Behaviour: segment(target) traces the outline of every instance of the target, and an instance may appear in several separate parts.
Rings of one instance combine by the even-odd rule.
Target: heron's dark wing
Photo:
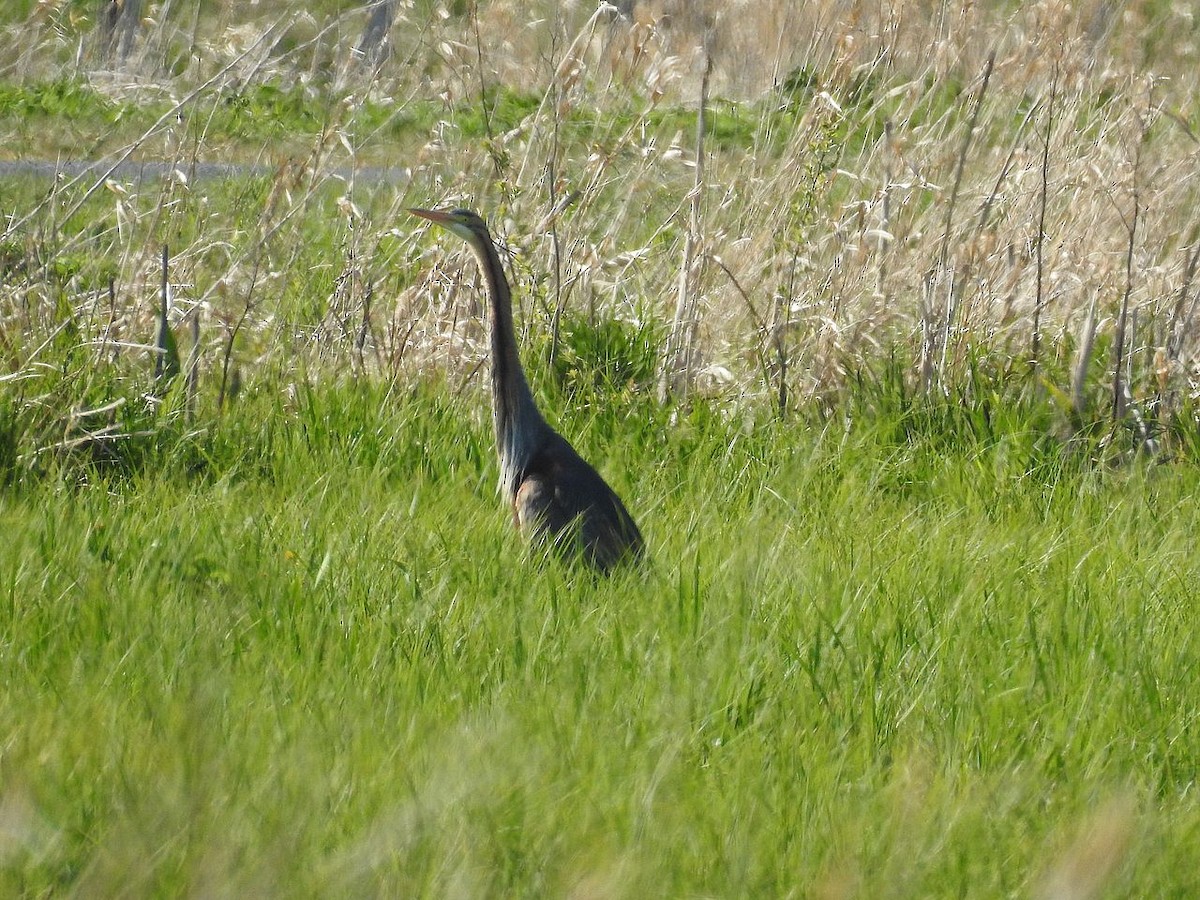
[[[627,557],[637,557],[642,551],[643,539],[636,525],[621,501],[595,469],[579,456],[566,440],[555,433],[527,467],[515,499],[516,513],[522,528],[534,538],[549,539],[566,552],[581,554],[587,562],[603,572]]]

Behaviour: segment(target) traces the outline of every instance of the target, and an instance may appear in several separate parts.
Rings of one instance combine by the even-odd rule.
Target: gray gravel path
[[[118,164],[110,177],[138,183],[163,179],[176,169],[181,170],[189,181],[217,180],[271,175],[277,168],[273,166],[233,163],[203,162],[178,166],[166,163],[127,160]],[[0,161],[0,178],[22,176],[53,178],[59,176],[70,178],[85,176],[101,177],[114,164],[115,159],[91,161],[71,160],[62,161],[32,160]],[[390,184],[401,184],[409,180],[411,173],[407,168],[366,166],[355,169],[333,169],[326,172],[327,176],[370,186]]]

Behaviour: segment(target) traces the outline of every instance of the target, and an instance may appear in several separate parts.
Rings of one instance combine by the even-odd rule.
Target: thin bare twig
[[[484,72],[484,60],[479,25],[478,2],[471,2],[470,13],[474,36],[476,53],[476,68],[479,84],[480,102],[487,139],[488,155],[492,162],[498,182],[503,183],[504,177],[503,167],[497,152],[498,149],[492,123],[492,109],[488,98]]]
[[[1128,236],[1125,266],[1126,280],[1115,330],[1112,415],[1115,424],[1125,418],[1130,394],[1127,383],[1122,384],[1126,333],[1130,313],[1129,306],[1133,288],[1134,272],[1134,254],[1142,202],[1139,180],[1141,173],[1141,153],[1150,125],[1150,114],[1153,108],[1152,101],[1153,82],[1151,82],[1147,95],[1147,108],[1145,116],[1139,116],[1140,129],[1133,152],[1132,190],[1133,208],[1132,216],[1125,222]],[[1126,382],[1132,378],[1132,371],[1125,376]]]
[[[677,301],[658,389],[659,402],[664,402],[672,391],[685,391],[689,376],[691,335],[695,332],[690,326],[694,304],[692,293],[695,257],[700,229],[701,209],[704,181],[704,146],[707,124],[706,120],[709,79],[712,69],[712,60],[706,43],[703,49],[703,71],[700,90],[700,102],[697,117],[695,175],[690,200],[690,212],[678,281]]]
[[[1048,107],[1041,168],[1041,186],[1039,202],[1039,218],[1035,249],[1036,257],[1036,296],[1031,343],[1031,370],[1036,371],[1039,364],[1041,333],[1041,318],[1045,303],[1044,284],[1044,255],[1045,229],[1049,176],[1050,145],[1053,131],[1055,106],[1058,86],[1059,70],[1056,62],[1052,79]]]
[[[180,373],[180,363],[177,346],[169,321],[170,300],[168,275],[169,271],[169,247],[164,244],[161,256],[161,289],[157,331],[155,339],[155,358],[154,377],[160,391],[164,390],[167,384]]]
[[[1072,373],[1072,407],[1074,412],[1076,425],[1081,424],[1086,410],[1086,391],[1087,377],[1094,349],[1097,324],[1096,315],[1097,297],[1093,294],[1081,331],[1076,363]]]
[[[734,274],[720,257],[710,254],[706,258],[715,263],[718,267],[727,277],[737,293],[741,297],[749,312],[759,335],[759,341],[755,349],[755,355],[761,369],[764,385],[769,390],[771,386],[770,372],[764,349],[768,340],[772,339],[772,331],[768,327],[739,281]],[[777,351],[781,336],[780,330],[774,330],[773,335]],[[786,397],[785,389],[781,385],[780,390],[783,396]]]
[[[944,224],[943,237],[939,259],[939,271],[945,275],[949,268],[949,247],[953,224],[953,218],[968,153],[975,132],[994,66],[995,56],[994,50],[987,59],[982,81],[970,121],[958,156],[953,184]],[[961,286],[951,271],[949,275],[950,285],[941,343],[941,355],[939,365],[939,380],[944,390],[948,350],[957,310],[958,295]]]
[[[994,50],[989,56],[985,65],[981,86],[977,95],[971,118],[957,158],[954,178],[943,227],[943,234],[939,256],[939,267],[944,270],[947,266],[954,214],[962,180],[966,161],[971,143],[976,130],[980,114],[994,67],[995,55]]]
[[[254,307],[254,293],[258,279],[261,256],[257,254],[247,290],[244,307],[238,320],[230,331],[225,347],[222,363],[222,374],[217,403],[218,409],[223,409],[227,398],[236,394],[241,381],[235,370],[231,375],[231,364],[234,345],[237,337]]]
[[[1188,298],[1200,258],[1200,238],[1194,241],[1188,255],[1183,278],[1176,303],[1173,309],[1169,326],[1166,346],[1168,361],[1173,362],[1178,359],[1190,325],[1193,319],[1199,293],[1192,296],[1190,305],[1188,305]],[[1185,314],[1184,306],[1188,307]]]
[[[987,198],[980,208],[979,217],[976,227],[977,233],[982,232],[989,220],[993,208],[1002,186],[1010,171],[1016,159],[1018,151],[1022,146],[1026,129],[1041,107],[1039,102],[1031,106],[1014,134],[1010,148],[992,189]]]
[[[1124,361],[1125,341],[1129,310],[1129,304],[1133,287],[1133,260],[1136,241],[1136,236],[1140,215],[1140,196],[1136,183],[1138,164],[1135,156],[1135,185],[1133,193],[1134,205],[1132,217],[1128,225],[1128,238],[1125,268],[1126,272],[1126,281],[1115,329],[1112,416],[1115,423],[1124,418],[1126,408],[1126,390],[1124,389],[1122,367]],[[1140,157],[1140,149],[1134,152]]]
[[[191,333],[192,343],[185,369],[185,404],[186,418],[189,423],[193,421],[196,413],[198,399],[199,377],[199,368],[201,353],[200,312],[198,308],[193,310],[191,318]]]

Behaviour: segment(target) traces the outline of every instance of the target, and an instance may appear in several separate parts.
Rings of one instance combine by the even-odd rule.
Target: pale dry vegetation
[[[172,323],[179,328],[200,317],[201,361],[224,392],[232,366],[288,371],[317,357],[365,370],[440,372],[462,380],[478,372],[482,348],[473,270],[453,243],[436,251],[404,206],[460,202],[482,208],[512,253],[528,330],[556,354],[562,318],[608,316],[654,330],[673,388],[768,400],[777,410],[835,403],[849,378],[894,357],[917,389],[963,393],[981,358],[1000,374],[1033,371],[1070,430],[1107,417],[1157,421],[1185,406],[1197,382],[1193,276],[1197,251],[1196,23],[1186,5],[1086,3],[637,3],[625,5],[397,2],[339,8],[266,2],[211,11],[191,2],[125,3],[139,18],[111,13],[122,6],[43,1],[4,26],[5,79],[19,86],[74,79],[126,109],[149,109],[114,145],[100,125],[51,123],[54,145],[9,143],[7,157],[78,156],[164,163],[165,178],[140,180],[106,166],[6,198],[4,310],[10,377],[27,376],[37,348],[69,315],[82,343],[144,344],[151,334],[162,244],[172,245]],[[251,186],[220,188],[196,175],[204,163],[232,161],[258,166]],[[75,259],[65,280],[47,277],[59,258]],[[708,96],[704,126],[695,128],[702,86]]]

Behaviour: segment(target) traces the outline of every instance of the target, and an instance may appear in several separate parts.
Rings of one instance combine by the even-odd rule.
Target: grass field
[[[165,163],[166,176],[99,170],[52,179],[35,166],[0,176],[0,888],[3,896],[1186,897],[1200,895],[1200,691],[1196,687],[1200,441],[1195,321],[1198,233],[1196,24],[1180,4],[934,4],[637,4],[629,21],[568,4],[398,5],[387,52],[368,54],[362,5],[263,1],[252,6],[143,2],[125,55],[87,2],[14,3],[0,21],[0,162],[105,159]],[[497,498],[480,297],[470,257],[402,211],[461,200],[483,209],[509,252],[523,353],[544,411],[624,496],[649,541],[646,565],[603,580],[523,546]],[[165,246],[169,322],[183,371],[172,380],[153,376]],[[702,134],[697,135],[704,27],[713,63]],[[226,178],[199,175],[210,162],[255,166]]]
[[[602,582],[526,555],[496,504],[485,424],[443,395],[360,388],[313,393],[285,419],[270,394],[251,398],[192,451],[204,464],[95,485],[44,485],[5,496],[0,572],[4,609],[4,892],[318,894],[721,896],[987,896],[1027,894],[1058,879],[1081,891],[1094,881],[1109,896],[1188,896],[1200,887],[1192,864],[1200,823],[1193,786],[1200,753],[1195,685],[1196,472],[1163,467],[1099,474],[1039,445],[1032,428],[947,444],[946,425],[894,410],[860,431],[765,425],[749,434],[706,413],[676,425],[643,402],[629,415],[565,420],[633,504],[650,538],[650,565]]]

